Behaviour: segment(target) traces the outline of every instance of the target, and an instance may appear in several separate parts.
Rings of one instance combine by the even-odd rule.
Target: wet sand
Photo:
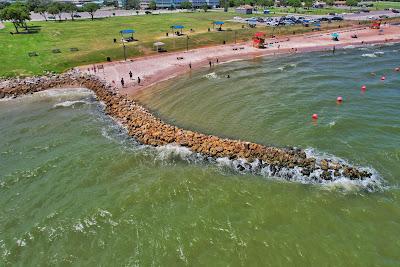
[[[189,71],[203,67],[213,68],[218,64],[234,60],[247,59],[263,56],[270,56],[282,54],[307,52],[339,49],[351,45],[362,45],[395,42],[400,42],[400,26],[396,25],[383,25],[380,30],[372,29],[365,27],[359,27],[345,28],[334,30],[273,38],[266,39],[266,49],[259,49],[252,47],[251,42],[208,47],[179,52],[165,53],[122,61],[98,64],[95,66],[103,66],[94,73],[117,88],[122,94],[133,95],[139,91],[155,84],[178,76]],[[78,67],[81,71],[93,74],[93,65]],[[331,35],[334,32],[339,33],[339,41],[333,41]],[[122,87],[120,81],[123,77],[126,86]],[[134,74],[131,80],[129,76],[130,71]],[[139,85],[137,79],[140,76],[140,83]],[[352,38],[352,35],[357,35],[357,38]]]

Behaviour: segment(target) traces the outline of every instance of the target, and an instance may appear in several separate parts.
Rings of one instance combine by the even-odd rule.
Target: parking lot
[[[257,25],[266,26],[288,26],[298,24],[306,26],[313,25],[317,25],[322,22],[329,22],[345,20],[375,20],[391,18],[396,17],[400,17],[400,13],[390,10],[386,10],[382,11],[359,11],[356,13],[331,14],[327,15],[311,15],[289,14],[285,16],[279,16],[267,17],[260,15],[255,16],[251,18],[242,18],[239,16],[233,17],[235,18],[231,21],[248,24],[251,26]]]

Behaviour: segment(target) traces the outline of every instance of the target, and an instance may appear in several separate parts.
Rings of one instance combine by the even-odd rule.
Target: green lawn
[[[381,1],[377,2],[366,2],[369,3],[373,3],[373,7],[370,9],[374,10],[376,9],[379,10],[383,10],[387,8],[391,8],[400,9],[400,2],[394,2],[384,1]]]
[[[120,43],[113,43],[114,38],[120,39],[119,30],[129,28],[137,30],[135,36],[139,41],[127,44],[127,50],[128,58],[147,54],[155,53],[152,49],[153,42],[158,41],[164,42],[168,51],[186,49],[186,36],[180,37],[166,37],[165,33],[169,30],[170,25],[181,24],[185,26],[185,31],[189,36],[189,48],[218,44],[224,41],[231,43],[235,41],[235,31],[237,40],[249,40],[254,32],[261,30],[271,32],[272,28],[260,27],[254,29],[242,28],[242,24],[227,22],[222,28],[227,29],[232,29],[221,32],[212,31],[208,33],[207,28],[212,28],[211,22],[215,20],[226,20],[231,19],[237,14],[217,12],[188,13],[106,18],[93,21],[85,20],[58,22],[51,21],[47,22],[31,22],[30,25],[40,28],[39,33],[11,35],[9,31],[13,31],[12,24],[7,23],[6,28],[0,31],[0,48],[1,60],[0,77],[23,76],[41,74],[47,70],[58,72],[64,71],[75,66],[103,62],[110,56],[112,60],[123,59],[123,51]],[[298,33],[312,30],[301,26],[281,27],[274,30],[274,34],[288,34],[294,31]],[[28,53],[33,51],[37,52],[39,56],[29,58]],[[61,53],[53,54],[51,49],[60,49]],[[78,52],[71,52],[69,48],[79,48]],[[328,27],[336,27],[337,25],[331,23]],[[195,32],[188,33],[191,27]]]

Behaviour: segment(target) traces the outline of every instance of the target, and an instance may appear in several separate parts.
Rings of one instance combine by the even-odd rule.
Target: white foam
[[[22,239],[18,239],[16,242],[19,247],[23,247],[26,246],[26,241],[24,239],[20,240]]]
[[[365,53],[367,54],[362,54],[362,57],[367,57],[374,58],[378,56],[374,53]]]
[[[29,94],[23,95],[16,97],[8,97],[0,99],[1,102],[21,103],[22,102],[34,102],[42,100],[51,99],[58,99],[59,101],[66,100],[81,99],[88,96],[92,96],[95,94],[91,90],[83,88],[63,88],[59,89],[50,89],[33,93],[34,94]]]
[[[175,144],[167,144],[167,145],[156,147],[156,149],[158,153],[157,158],[161,160],[167,160],[174,159],[178,158],[182,160],[188,160],[189,157],[193,155],[193,153],[189,148],[180,146]]]
[[[71,106],[73,107],[78,104],[90,104],[90,102],[82,100],[79,100],[71,101],[68,100],[60,103],[58,103],[53,106],[54,108],[63,107],[71,107]]]
[[[214,72],[210,73],[209,73],[205,75],[204,76],[204,77],[210,80],[215,79],[219,79],[219,76]]]

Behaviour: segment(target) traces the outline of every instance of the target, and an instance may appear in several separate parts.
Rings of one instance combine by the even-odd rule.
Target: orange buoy
[[[337,102],[340,103],[344,100],[343,99],[342,96],[338,96],[337,98]]]
[[[316,113],[312,115],[312,119],[317,120],[318,118],[318,113],[317,115]]]

